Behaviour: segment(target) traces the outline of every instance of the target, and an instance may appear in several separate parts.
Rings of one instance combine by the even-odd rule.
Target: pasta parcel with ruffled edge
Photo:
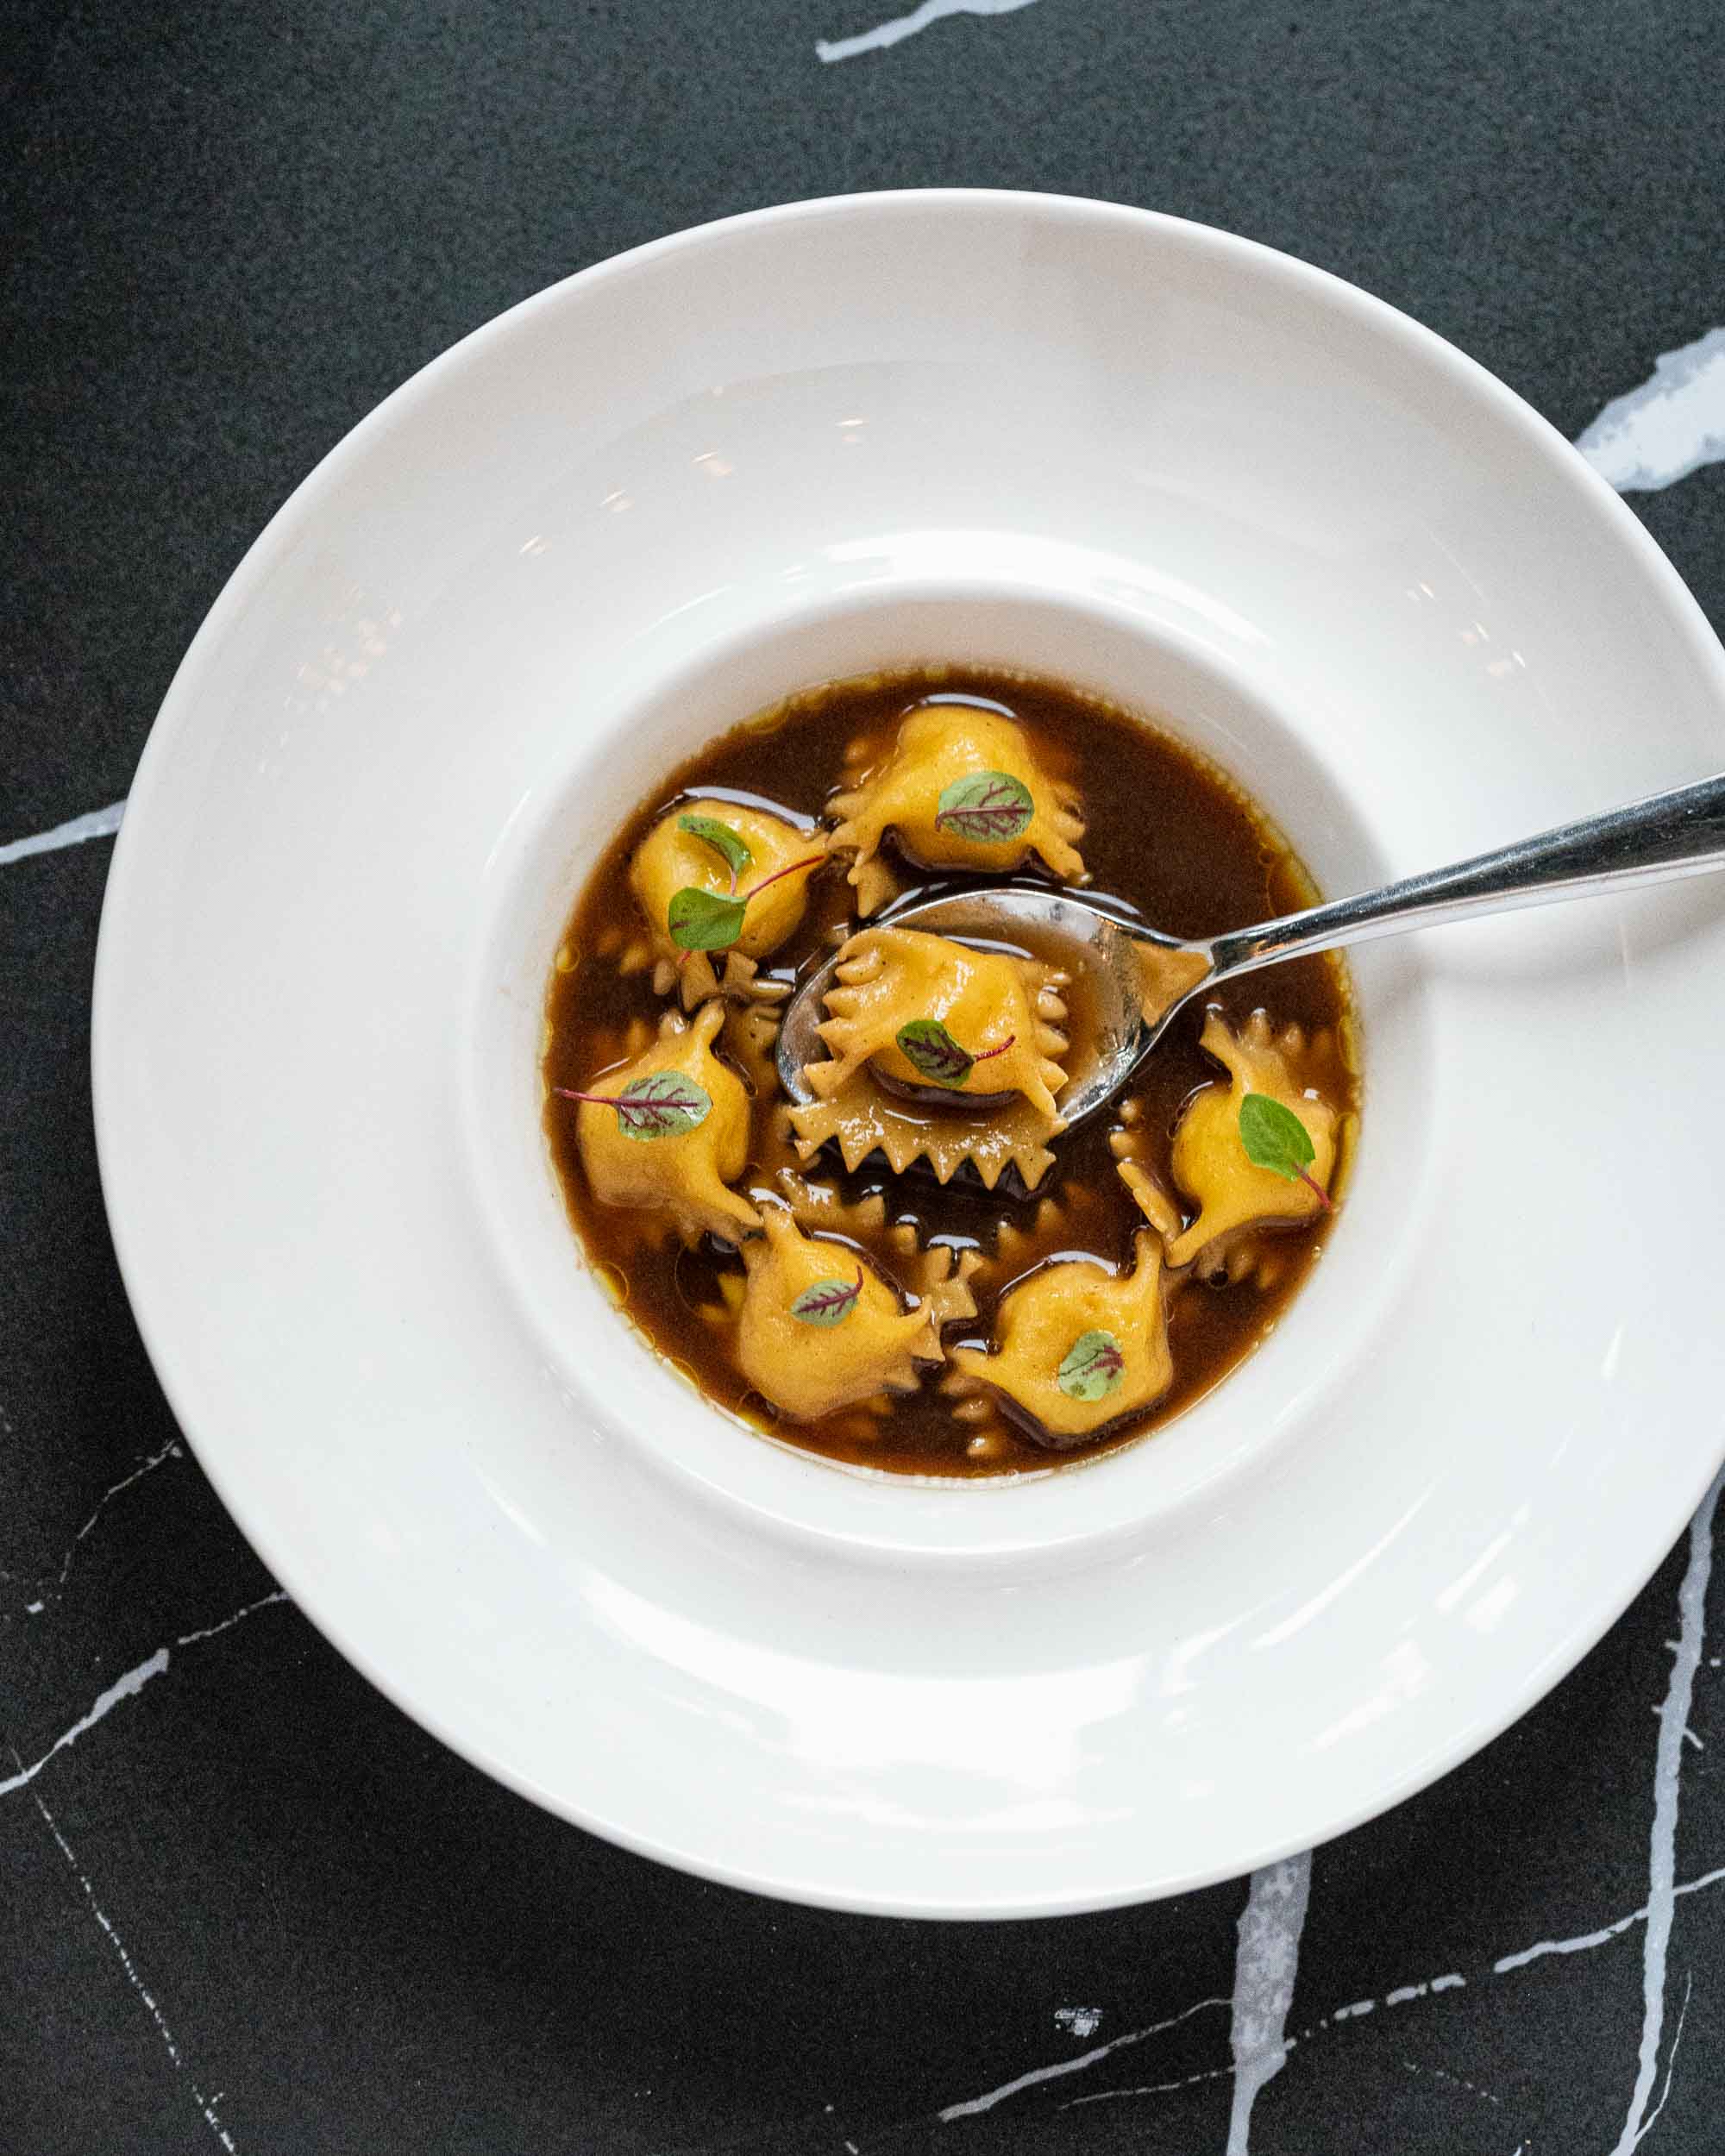
[[[1099,1258],[1064,1259],[1043,1267],[1009,1289],[1000,1303],[991,1350],[963,1346],[954,1349],[947,1391],[962,1400],[985,1386],[1034,1425],[1043,1441],[1057,1450],[1087,1442],[1107,1426],[1152,1407],[1168,1390],[1173,1374],[1163,1291],[1163,1257],[1159,1239],[1144,1229],[1134,1238],[1132,1266],[1120,1271]]]
[[[580,1089],[557,1088],[562,1097],[577,1101],[577,1129],[582,1166],[596,1200],[609,1206],[662,1210],[686,1239],[708,1232],[731,1242],[761,1229],[757,1209],[728,1184],[742,1175],[747,1163],[750,1136],[749,1098],[738,1077],[712,1053],[712,1044],[725,1018],[724,1005],[714,1000],[703,1006],[691,1023],[667,1012],[658,1038],[631,1062],[604,1072]]]
[[[921,1379],[919,1366],[941,1360],[939,1338],[928,1311],[905,1308],[897,1293],[853,1247],[806,1236],[787,1213],[772,1207],[763,1213],[764,1237],[743,1249],[747,1282],[737,1337],[737,1363],[751,1384],[781,1413],[797,1420],[810,1420],[876,1395],[914,1389]]]
[[[1337,1157],[1338,1113],[1315,1090],[1303,1083],[1299,1069],[1307,1042],[1297,1027],[1276,1036],[1265,1012],[1257,1011],[1237,1035],[1214,1010],[1208,1015],[1201,1044],[1227,1072],[1227,1081],[1205,1087],[1189,1102],[1175,1131],[1171,1158],[1172,1177],[1199,1209],[1188,1227],[1169,1233],[1178,1224],[1166,1196],[1138,1163],[1124,1159],[1118,1169],[1150,1220],[1165,1238],[1170,1267],[1196,1263],[1201,1275],[1224,1273],[1239,1241],[1259,1227],[1308,1221],[1326,1208]],[[1302,1178],[1255,1163],[1242,1133],[1242,1112],[1251,1100],[1270,1102],[1290,1116],[1304,1131],[1312,1151]]]
[[[893,748],[881,763],[862,773],[852,787],[833,797],[829,812],[838,819],[831,841],[833,850],[855,856],[847,879],[858,893],[858,911],[865,918],[878,910],[897,887],[877,856],[889,832],[906,857],[925,868],[1007,875],[1036,856],[1059,881],[1084,881],[1084,862],[1076,846],[1083,833],[1079,791],[1048,773],[1021,727],[1012,720],[965,704],[934,702],[913,711],[900,723]]]
[[[709,798],[680,802],[663,813],[630,858],[630,883],[645,924],[645,939],[625,943],[619,962],[625,971],[653,965],[655,993],[664,996],[675,988],[686,1010],[718,992],[744,997],[762,993],[755,980],[760,962],[795,933],[806,911],[808,875],[825,856],[827,837],[761,808]],[[717,935],[727,926],[732,932],[706,944],[680,938],[675,924],[680,900],[689,892],[710,897]]]
[[[836,1140],[848,1169],[879,1149],[897,1173],[924,1157],[943,1183],[968,1162],[991,1189],[1008,1163],[1032,1187],[1053,1163],[1047,1141],[1063,1127],[1055,1097],[1065,1082],[1064,973],[1034,960],[980,951],[927,932],[888,926],[862,931],[843,946],[820,1033],[830,1057],[805,1066],[802,1075],[817,1099],[789,1113],[800,1152],[808,1160],[829,1139]],[[950,1098],[952,1112],[907,1106],[893,1087]]]
[[[742,1246],[747,1282],[736,1337],[737,1362],[754,1388],[786,1417],[806,1422],[855,1405],[917,1388],[925,1368],[942,1362],[941,1325],[975,1313],[967,1282],[975,1260],[965,1265],[945,1248],[926,1253],[920,1267],[925,1292],[906,1305],[897,1290],[852,1245],[804,1232],[787,1209],[768,1205],[762,1213],[763,1236]]]

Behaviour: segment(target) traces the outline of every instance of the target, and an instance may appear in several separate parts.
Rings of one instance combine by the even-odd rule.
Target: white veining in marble
[[[983,2113],[1025,2089],[1085,2070],[1113,2053],[1145,2041],[1174,2028],[1208,2009],[1226,2008],[1231,2002],[1219,1996],[1201,1999],[1176,2015],[1140,2029],[1131,2031],[1070,2059],[1029,2071],[979,2096],[950,2104],[938,2113],[941,2121],[947,2122]]]
[[[1637,2134],[1632,2147],[1638,2147],[1652,2131],[1669,2098],[1693,1985],[1692,1970],[1686,1977],[1684,1996],[1667,2059],[1664,2085],[1658,2101],[1645,2123]]]
[[[1725,1477],[1722,1470],[1690,1525],[1689,1559],[1678,1593],[1679,1630],[1667,1692],[1659,1711],[1659,1731],[1656,1752],[1647,1929],[1643,1942],[1643,2021],[1636,2078],[1627,2117],[1612,2156],[1629,2156],[1646,2132],[1647,2108],[1658,2076],[1664,2027],[1668,1954],[1676,1896],[1675,1863],[1684,1736],[1691,1711],[1695,1680],[1703,1651],[1707,1590],[1711,1570],[1713,1524]]]
[[[126,805],[123,800],[79,816],[44,832],[0,844],[0,868],[33,856],[114,835],[120,827]]]
[[[1056,2023],[1080,2040],[1086,2040],[1094,2034],[1103,2019],[1103,2009],[1094,2006],[1066,2005],[1055,2009],[1053,2017]]]
[[[1407,2073],[1420,2078],[1429,2078],[1461,2090],[1495,2106],[1502,2107],[1502,2098],[1473,2081],[1440,2067],[1421,2065],[1405,2057],[1402,2063]]]
[[[1474,1978],[1476,1982],[1515,1973],[1545,1958],[1592,1951],[1612,1942],[1649,1919],[1649,1904],[1644,1904],[1606,1925],[1567,1938],[1546,1940],[1501,1956]],[[1465,1986],[1468,1979],[1453,1971],[1435,1978],[1398,1987],[1387,1993],[1380,2004],[1395,2007]],[[1725,1883],[1725,1865],[1721,1865],[1687,1880],[1676,1883],[1671,1891],[1674,1901]],[[1290,2048],[1344,2017],[1341,2010],[1334,2010],[1289,2040]]]
[[[1505,1974],[1550,1955],[1564,1955],[1593,1950],[1623,1934],[1635,1925],[1647,1921],[1649,1907],[1646,1904],[1604,1927],[1565,1939],[1544,1940],[1503,1957],[1493,1965],[1492,1974]],[[1690,1880],[1678,1883],[1673,1889],[1674,1899],[1703,1891],[1725,1881],[1725,1865],[1719,1865]]]
[[[40,1794],[33,1791],[33,1801],[78,1882],[94,1917],[116,1953],[128,1982],[148,2011],[176,2072],[185,2072],[185,2059],[159,2004],[142,1979],[120,1934],[97,1901],[91,1881],[79,1865],[74,1852]],[[221,2095],[206,2099],[193,2081],[186,2084],[205,2122],[230,2156],[240,2156],[235,2144],[219,2118],[215,2107]]]
[[[1565,1955],[1591,1950],[1619,1936],[1647,1917],[1647,1907],[1644,1904],[1636,1910],[1604,1927],[1565,1939],[1545,1940],[1500,1958],[1493,1965],[1493,1975],[1504,1975],[1550,1955]],[[1677,1892],[1689,1890],[1680,1886]]]
[[[184,1456],[179,1439],[172,1439],[125,1476],[107,1489],[66,1549],[57,1575],[56,1587],[64,1585],[79,1545],[95,1527],[110,1503],[122,1492],[130,1488],[169,1459]]]
[[[1031,2086],[1089,2068],[1120,2049],[1166,2032],[1205,2009],[1231,2002],[1209,1997],[1181,2013],[1053,2065],[1027,2072],[976,2099],[947,2107],[938,2116],[949,2121],[985,2110]],[[1380,1998],[1346,2002],[1284,2039],[1288,2053],[1311,2042],[1326,2032],[1349,2027],[1364,2017],[1361,2009],[1396,2009],[1467,1988],[1470,1979],[1453,1969],[1427,1978],[1392,1987]],[[1645,1904],[1607,1925],[1567,1939],[1544,1940],[1501,1957],[1472,1978],[1475,1983],[1514,1973],[1546,1957],[1590,1951],[1623,1935],[1649,1916]],[[1233,2062],[1174,2079],[1093,2092],[1070,2099],[1063,2109],[1159,2095],[1235,2074]],[[1675,1899],[1725,1884],[1725,1864],[1674,1885]]]
[[[185,1633],[134,1666],[103,1691],[83,1716],[60,1736],[38,1759],[0,1783],[0,1797],[30,1783],[55,1755],[76,1742],[122,1701],[136,1695],[152,1680],[167,1670],[172,1652],[220,1635],[263,1608],[289,1601],[285,1590],[276,1589],[212,1625]]]
[[[1725,326],[1676,350],[1658,355],[1653,374],[1635,388],[1608,403],[1575,445],[1607,481],[1621,492],[1661,490],[1706,464],[1725,460]]]
[[[1213,2081],[1231,2078],[1236,2071],[1231,2060],[1227,2065],[1201,2070],[1164,2082],[1092,2091],[1069,2100],[1059,2108],[1071,2109],[1092,2105],[1174,2092]]]
[[[1230,2040],[1235,2078],[1226,2156],[1250,2156],[1251,2115],[1258,2093],[1282,2069],[1286,2060],[1285,2026],[1293,1996],[1309,1893],[1312,1858],[1309,1852],[1253,1872],[1245,1906],[1239,1920]]]
[[[56,1739],[53,1745],[32,1764],[0,1783],[0,1796],[30,1783],[56,1753],[73,1744],[122,1701],[135,1695],[169,1665],[170,1650],[162,1646],[100,1693],[88,1712]]]
[[[1423,1980],[1393,1987],[1380,1998],[1351,2002],[1332,2010],[1284,2040],[1288,2053],[1311,2043],[1327,2032],[1346,2029],[1364,2017],[1361,2009],[1394,2009],[1466,1988],[1470,1979],[1452,1970]],[[1649,1916],[1645,1905],[1609,1924],[1569,1939],[1545,1940],[1500,1958],[1473,1978],[1474,1983],[1513,1973],[1545,1957],[1589,1951],[1622,1936]],[[1064,2064],[1019,2078],[972,2105],[949,2107],[941,2118],[963,2116],[974,2109],[984,2109],[1032,2084],[1095,2065],[1123,2044],[1142,2040],[1176,2026],[1189,2015],[1181,2015],[1095,2049]],[[1099,2090],[1070,2099],[1063,2109],[1160,2095],[1233,2075],[1237,2068],[1231,2063],[1162,2082]],[[1678,1898],[1725,1883],[1725,1864],[1676,1884],[1672,1894]],[[1205,1999],[1198,2008],[1223,2002]],[[1666,2086],[1672,2060],[1668,2057]]]
[[[819,60],[828,64],[890,47],[925,29],[938,20],[958,15],[991,16],[1007,14],[1034,3],[1034,0],[925,0],[907,15],[886,20],[867,30],[839,40],[817,40],[815,49]]]

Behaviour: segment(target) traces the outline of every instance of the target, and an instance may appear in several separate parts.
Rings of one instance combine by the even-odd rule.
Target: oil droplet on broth
[[[607,1261],[599,1261],[593,1265],[594,1276],[604,1291],[618,1308],[624,1307],[628,1301],[630,1291],[629,1280],[622,1268]]]

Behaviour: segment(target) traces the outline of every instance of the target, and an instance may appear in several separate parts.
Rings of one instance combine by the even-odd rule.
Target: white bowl
[[[114,861],[97,974],[95,1099],[107,1201],[138,1319],[174,1407],[222,1495],[298,1602],[394,1700],[488,1771],[568,1817],[666,1860],[761,1890],[862,1909],[982,1916],[1080,1909],[1194,1887],[1333,1834],[1431,1779],[1519,1714],[1602,1633],[1674,1539],[1721,1453],[1711,1232],[1725,1170],[1690,1127],[1725,1044],[1710,970],[1725,951],[1725,885],[1697,884],[1434,933],[1360,956],[1368,1094],[1356,1183],[1322,1264],[1273,1339],[1224,1387],[1154,1439],[1088,1467],[978,1488],[836,1470],[715,1413],[623,1324],[579,1262],[538,1131],[537,1028],[555,936],[585,868],[620,815],[699,741],[797,685],[890,662],[972,657],[1052,672],[1168,718],[1253,786],[1331,891],[1438,863],[1725,764],[1725,660],[1678,579],[1610,491],[1514,395],[1424,329],[1323,274],[1226,235],[1120,208],[1034,196],[918,192],[795,204],[681,235],[574,278],[470,337],[387,400],[306,482],[250,552],[191,647],[148,744]]]

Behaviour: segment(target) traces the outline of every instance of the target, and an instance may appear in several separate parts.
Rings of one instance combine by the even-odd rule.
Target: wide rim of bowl
[[[1310,1846],[1308,1834],[1264,1839],[1228,1863],[1168,1878],[1147,1864],[1145,1877],[1108,1893],[1031,1893],[956,1902],[758,1872],[648,1833],[516,1771],[323,1614],[299,1550],[251,1500],[243,1476],[195,1425],[166,1305],[153,1282],[142,1224],[130,1210],[113,1107],[123,1081],[116,924],[126,914],[150,843],[158,798],[181,732],[197,723],[199,682],[213,651],[252,604],[273,565],[313,520],[335,483],[423,398],[538,314],[601,296],[613,279],[666,264],[725,235],[825,218],[918,214],[945,218],[1032,214],[1058,224],[1101,222],[1147,234],[1176,233],[1283,287],[1302,292],[1439,367],[1466,394],[1516,431],[1583,511],[1607,530],[1725,709],[1725,655],[1695,598],[1634,513],[1551,424],[1482,365],[1399,310],[1324,270],[1246,238],[1155,210],[1034,191],[913,189],[820,197],[745,211],[656,239],[563,279],[478,327],[404,381],[335,445],[286,498],[248,549],[203,622],[174,674],[140,760],[110,869],[94,970],[91,1071],[98,1161],[111,1234],[136,1323],[164,1392],[205,1474],[260,1557],[304,1614],[380,1692],[452,1749],[518,1793],[618,1846],[741,1890],[862,1914],[982,1918],[1044,1916],[1121,1905],[1218,1883]],[[1716,1471],[1711,1461],[1682,1482],[1672,1477],[1661,1512],[1663,1539],[1622,1558],[1603,1591],[1492,1710],[1460,1719],[1447,1739],[1352,1805],[1338,1805],[1320,1839],[1345,1832],[1427,1787],[1519,1719],[1609,1630],[1679,1536]]]

